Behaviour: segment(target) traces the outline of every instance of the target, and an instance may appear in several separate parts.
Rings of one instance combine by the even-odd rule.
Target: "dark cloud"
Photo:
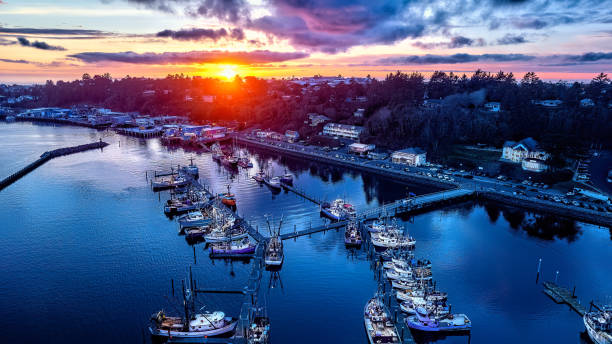
[[[439,48],[459,48],[469,46],[483,46],[487,44],[485,42],[483,38],[473,39],[462,36],[455,36],[448,42],[426,43],[418,41],[412,44],[414,46],[423,49],[427,50]]]
[[[13,63],[24,64],[28,64],[31,62],[29,61],[21,59],[19,60],[8,59],[0,58],[0,62]]]
[[[250,15],[250,9],[245,0],[127,0],[127,2],[169,13],[175,13],[178,8],[182,8],[186,14],[192,16],[213,17],[231,22],[235,22],[241,19],[246,18]]]
[[[165,30],[161,31],[156,34],[157,37],[169,37],[177,40],[190,41],[211,40],[216,41],[222,38],[230,38],[236,40],[243,40],[245,37],[244,31],[240,28],[226,29],[222,28],[218,29],[208,29],[195,28],[191,29],[184,29],[175,31],[171,30]]]
[[[529,61],[534,59],[536,57],[522,54],[482,54],[478,55],[468,54],[438,55],[428,54],[426,55],[415,55],[391,57],[378,60],[377,63],[381,65],[400,65],[423,64],[455,64],[482,61],[504,62],[519,61]]]
[[[608,53],[600,52],[591,52],[580,55],[567,56],[567,60],[571,61],[582,62],[594,62],[602,60],[612,60],[612,52],[606,52]]]
[[[3,38],[0,37],[0,46],[7,46],[16,44],[17,42],[15,41]]]
[[[525,35],[520,35],[506,34],[505,36],[497,40],[497,44],[502,45],[510,45],[526,43],[528,42],[524,36]]]
[[[542,29],[548,26],[550,24],[549,23],[543,20],[536,18],[519,18],[521,19],[517,19],[513,20],[512,25],[517,28],[522,29],[533,29],[537,30]]]
[[[97,30],[75,29],[48,29],[26,28],[8,28],[0,26],[0,33],[18,34],[31,35],[29,34],[44,35],[84,35],[95,36],[106,35],[107,33]]]
[[[87,63],[108,62],[117,62],[137,64],[170,64],[221,63],[240,64],[247,65],[251,64],[279,62],[304,58],[310,56],[306,53],[300,52],[276,52],[265,50],[258,50],[246,52],[208,51],[174,52],[157,53],[149,52],[151,53],[119,52],[115,53],[97,52],[86,52],[74,54],[68,56]]]
[[[62,51],[67,49],[60,46],[53,46],[41,41],[34,41],[32,42],[27,39],[23,37],[18,37],[18,43],[22,46],[32,47],[35,48],[43,50],[58,50]]]

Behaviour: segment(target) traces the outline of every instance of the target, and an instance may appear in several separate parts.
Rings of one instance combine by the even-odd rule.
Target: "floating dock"
[[[94,149],[101,149],[109,145],[107,143],[100,140],[99,142],[57,149],[43,153],[39,159],[28,165],[4,179],[0,183],[0,191],[18,180],[30,172],[34,170],[48,161],[54,158]]]
[[[585,306],[581,304],[580,300],[572,293],[567,289],[556,284],[552,282],[543,282],[544,289],[545,288],[543,292],[553,299],[556,303],[560,304],[564,303],[568,305],[568,306],[582,317],[586,312]]]

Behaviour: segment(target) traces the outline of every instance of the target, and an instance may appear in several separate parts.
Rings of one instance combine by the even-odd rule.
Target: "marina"
[[[193,266],[198,299],[210,306],[205,311],[222,311],[238,320],[234,337],[193,341],[215,343],[245,343],[252,316],[263,306],[273,342],[311,343],[316,337],[296,322],[317,326],[332,341],[366,342],[363,317],[364,306],[380,287],[385,289],[384,298],[399,335],[406,342],[431,342],[431,338],[410,334],[389,280],[382,276],[382,264],[370,255],[372,247],[366,239],[360,248],[345,248],[345,221],[330,223],[319,216],[319,206],[289,190],[274,194],[250,177],[268,160],[278,176],[286,169],[292,170],[294,188],[305,188],[312,199],[331,200],[341,195],[355,207],[356,215],[371,221],[389,214],[416,239],[416,253],[431,260],[431,268],[438,286],[449,292],[453,310],[468,315],[473,324],[471,342],[503,341],[499,333],[509,342],[519,341],[525,336],[550,337],[525,326],[523,332],[504,330],[506,317],[531,312],[538,314],[534,322],[543,326],[555,318],[555,338],[578,337],[585,327],[573,312],[568,316],[533,284],[536,258],[544,256],[543,274],[548,280],[559,267],[564,277],[576,283],[582,295],[594,298],[606,294],[611,282],[604,278],[599,286],[588,283],[600,274],[595,266],[575,265],[571,261],[579,256],[583,262],[609,258],[609,231],[579,222],[550,241],[530,235],[516,219],[523,212],[494,205],[473,204],[475,195],[458,191],[445,194],[410,187],[418,195],[406,198],[403,187],[374,177],[330,170],[325,166],[278,160],[252,152],[253,170],[233,172],[213,162],[210,154],[195,157],[203,190],[211,190],[210,195],[216,195],[230,184],[236,199],[235,219],[242,219],[253,243],[265,243],[268,239],[266,214],[284,220],[278,237],[282,239],[284,258],[281,271],[266,271],[265,245],[258,245],[249,260],[210,259],[202,244],[190,245],[177,233],[179,221],[163,216],[163,208],[171,192],[152,193],[144,171],[169,170],[168,163],[186,165],[190,155],[181,151],[165,151],[153,139],[144,146],[136,138],[122,139],[120,147],[115,137],[110,136],[101,161],[90,167],[84,163],[91,158],[87,155],[74,155],[74,160],[63,159],[36,172],[38,177],[48,178],[41,191],[54,194],[60,199],[74,187],[96,190],[95,203],[86,192],[76,196],[80,207],[74,212],[81,224],[86,216],[94,222],[101,220],[100,209],[117,216],[106,224],[112,231],[100,229],[82,232],[76,251],[43,246],[61,268],[71,266],[89,288],[87,294],[76,288],[62,288],[83,306],[70,302],[62,307],[81,312],[93,303],[106,312],[118,310],[126,314],[118,316],[125,325],[101,337],[100,342],[128,338],[129,342],[150,340],[143,328],[152,313],[163,307],[168,314],[181,314],[172,307],[180,293],[180,280],[186,276],[185,267]],[[110,258],[126,261],[113,273],[113,283],[87,284],[93,269],[104,276],[106,272],[98,268]],[[39,213],[31,217],[44,232],[43,243],[57,231],[62,237],[78,227],[67,217],[59,228],[40,222]],[[63,210],[69,203],[49,204],[41,198],[32,202],[43,215]],[[28,178],[6,189],[6,198],[33,186]],[[96,245],[115,250],[116,256],[94,257],[87,252],[97,252]],[[466,343],[468,336],[441,336],[435,342]],[[499,289],[499,281],[508,278],[516,281],[517,290]],[[29,236],[28,232],[18,231],[17,223],[9,223],[9,237]],[[518,257],[503,249],[506,244],[519,247],[526,253]],[[7,273],[19,283],[24,280],[23,273],[9,268]],[[63,171],[60,179],[39,175],[55,169]],[[82,331],[57,334],[66,340],[84,335]],[[25,289],[34,306],[47,302]],[[60,285],[51,283],[45,294],[58,295]],[[513,272],[495,270],[496,264],[516,266]],[[114,185],[106,184],[108,171],[112,171],[118,180]],[[86,297],[89,292],[106,301],[108,307]],[[340,327],[332,321],[339,313],[347,318]],[[11,250],[18,261],[29,252]],[[143,275],[135,274],[128,262],[145,271]],[[141,157],[154,151],[151,161],[143,162]],[[14,294],[9,285],[3,289],[7,298]],[[11,239],[12,243],[35,247],[19,239]],[[29,257],[30,265],[36,267],[43,262]],[[97,324],[86,319],[69,319],[91,325]],[[170,279],[178,293],[172,298]],[[128,251],[121,248],[125,242],[132,242]],[[14,204],[2,212],[16,212]],[[478,299],[484,290],[490,295],[485,299]],[[9,305],[8,299],[0,297],[2,305]],[[8,243],[3,243],[3,252],[8,252]],[[335,188],[333,194],[326,191],[331,185]],[[47,304],[53,312],[61,309]],[[343,178],[328,178],[335,173]],[[61,274],[67,279],[78,277]],[[146,172],[151,179],[156,173]],[[518,302],[521,309],[511,307]]]

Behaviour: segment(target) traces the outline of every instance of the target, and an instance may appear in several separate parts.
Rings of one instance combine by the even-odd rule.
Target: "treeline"
[[[196,122],[230,120],[247,122],[247,126],[283,131],[288,129],[297,130],[304,136],[310,136],[320,131],[321,127],[311,127],[305,124],[309,113],[325,114],[333,121],[365,126],[362,141],[393,148],[416,145],[425,148],[433,155],[442,154],[454,143],[481,143],[499,146],[506,140],[518,140],[531,135],[552,152],[577,153],[594,142],[610,147],[612,86],[609,78],[603,72],[587,83],[544,82],[534,73],[526,73],[519,82],[512,73],[501,72],[494,74],[478,70],[469,77],[452,73],[435,72],[428,81],[419,73],[391,73],[384,80],[369,79],[367,83],[359,83],[353,80],[332,87],[324,83],[317,86],[303,86],[288,80],[265,80],[252,77],[236,78],[230,82],[223,82],[215,78],[188,77],[183,75],[170,75],[162,79],[137,78],[129,77],[114,80],[109,74],[92,76],[85,74],[80,80],[51,82],[37,86],[30,92],[39,98],[27,106],[69,106],[80,104],[103,106],[114,110],[156,115],[163,114],[185,116]],[[536,105],[532,101],[546,99],[561,100],[562,104],[554,109]],[[483,111],[483,103],[492,101],[501,103],[502,112],[497,113]],[[364,118],[352,116],[356,108],[365,108]],[[593,100],[592,106],[580,106],[583,99]],[[358,102],[356,97],[367,96],[366,103]]]

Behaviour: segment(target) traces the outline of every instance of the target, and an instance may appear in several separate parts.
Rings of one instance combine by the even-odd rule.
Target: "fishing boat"
[[[239,158],[237,156],[233,155],[228,155],[230,156],[226,156],[227,162],[228,164],[232,166],[236,166],[238,164]]]
[[[417,287],[418,286],[417,282],[412,280],[395,279],[391,281],[392,287],[396,289],[407,290],[411,290]]]
[[[385,272],[385,275],[388,279],[393,280],[408,280],[412,279],[413,276],[411,271],[398,271],[394,269],[390,269]]]
[[[221,193],[219,194],[219,198],[221,198],[222,203],[226,205],[231,207],[236,206],[236,201],[235,194],[231,193],[230,190],[230,186],[228,183],[227,188],[227,192],[225,193]]]
[[[152,181],[152,186],[154,191],[179,187],[180,186],[184,186],[188,184],[188,180],[186,178],[179,176],[172,176],[171,178]]]
[[[270,334],[270,322],[268,318],[263,316],[255,316],[247,332],[248,343],[251,344],[268,343]]]
[[[362,239],[360,230],[359,230],[357,222],[353,220],[351,220],[347,225],[346,229],[345,230],[345,245],[347,246],[351,246],[356,247],[361,246],[362,242]]]
[[[583,321],[589,336],[594,343],[599,344],[612,344],[612,305],[607,306],[601,307],[597,310],[599,311],[587,312],[583,317]]]
[[[199,170],[197,166],[193,162],[194,158],[190,158],[190,163],[188,166],[184,166],[181,170],[184,174],[187,174],[195,177],[199,175]]]
[[[247,231],[241,228],[237,228],[233,229],[229,229],[224,231],[219,230],[215,230],[211,231],[203,237],[207,243],[217,243],[230,241],[242,239],[247,237],[248,235]]]
[[[293,185],[293,175],[289,173],[285,170],[285,171],[284,175],[280,177],[280,182],[287,185]]]
[[[173,215],[185,213],[191,211],[198,209],[204,208],[208,203],[208,201],[200,200],[193,201],[189,199],[185,200],[168,200],[168,204],[164,206],[164,213],[167,215]]]
[[[400,248],[411,248],[415,246],[416,240],[411,237],[387,231],[376,233],[371,233],[371,240],[373,245],[377,248],[393,248],[391,249]]]
[[[368,339],[370,344],[385,343],[400,343],[400,338],[396,327],[392,320],[392,316],[388,309],[379,297],[378,295],[377,295],[368,301],[364,309],[364,324]]]
[[[278,177],[273,177],[271,178],[265,178],[264,181],[269,187],[276,190],[280,190],[281,188],[280,178]]]
[[[417,281],[428,281],[432,280],[432,273],[430,268],[412,268],[414,279]]]
[[[265,254],[264,258],[266,266],[271,267],[277,267],[283,264],[284,256],[282,239],[280,237],[280,231],[282,224],[282,217],[278,227],[272,228],[268,220],[268,227],[270,234],[270,239],[266,247]]]
[[[468,332],[471,328],[471,320],[464,314],[440,314],[434,311],[430,313],[424,307],[417,307],[415,315],[408,316],[405,320],[406,325],[410,328],[418,331],[431,332]]]
[[[254,179],[258,182],[264,182],[265,178],[265,174],[264,172],[260,170],[252,177]]]
[[[187,239],[190,240],[202,240],[208,231],[208,227],[207,227],[201,226],[203,227],[190,227],[185,230],[185,234]]]
[[[210,255],[235,255],[250,254],[254,253],[256,246],[250,242],[249,238],[245,238],[235,241],[228,241],[216,243],[212,244],[210,248]]]
[[[428,301],[423,298],[417,298],[412,299],[408,301],[405,301],[400,304],[400,309],[404,312],[408,314],[416,314],[419,307],[423,308],[429,313],[435,313],[439,315],[449,315],[449,307],[443,302],[436,302]]]
[[[153,336],[173,338],[180,339],[178,338],[190,339],[212,337],[228,334],[234,331],[238,321],[234,318],[225,316],[223,312],[218,311],[210,313],[198,313],[188,318],[190,321],[186,321],[181,317],[169,317],[165,315],[164,311],[160,311],[151,317],[152,326],[148,328]]]
[[[247,157],[240,157],[238,161],[238,165],[244,168],[249,168],[253,167],[253,165],[249,158]]]
[[[210,224],[212,220],[211,217],[204,215],[201,211],[197,210],[198,211],[191,211],[186,214],[179,217],[178,221],[181,228],[203,226]]]
[[[320,210],[322,215],[330,219],[335,221],[339,221],[344,220],[350,217],[355,216],[356,213],[354,208],[351,204],[345,203],[345,201],[341,199],[337,199],[330,203],[323,203]]]

